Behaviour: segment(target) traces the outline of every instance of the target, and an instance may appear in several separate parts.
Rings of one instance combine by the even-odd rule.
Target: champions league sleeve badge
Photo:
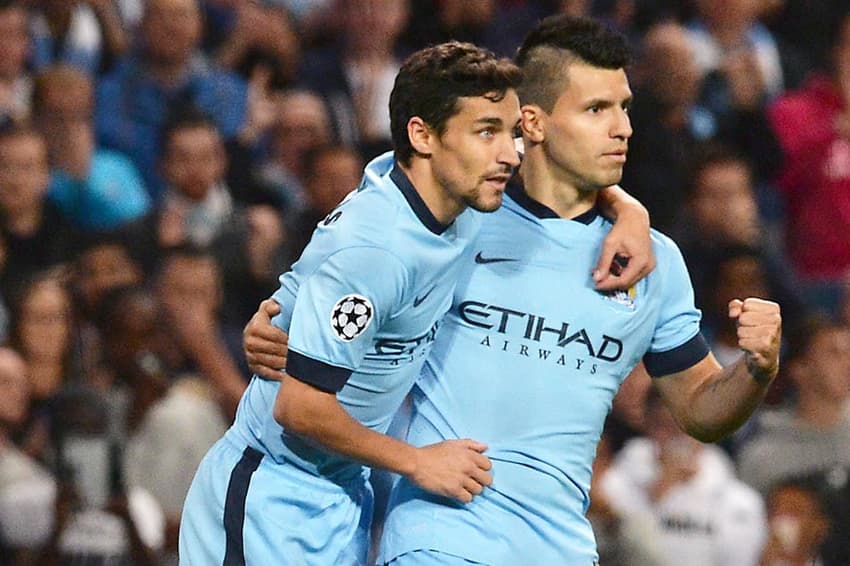
[[[374,310],[372,305],[366,297],[356,294],[350,294],[339,299],[332,309],[330,320],[331,327],[336,337],[344,342],[350,342],[362,334],[369,327],[374,315]]]

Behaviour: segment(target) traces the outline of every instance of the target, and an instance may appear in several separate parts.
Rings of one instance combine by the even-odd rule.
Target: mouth
[[[602,156],[619,163],[625,163],[627,159],[627,150],[623,149],[605,153]]]
[[[489,184],[497,187],[503,190],[510,179],[512,177],[507,174],[499,174],[490,176],[484,178],[484,181]]]

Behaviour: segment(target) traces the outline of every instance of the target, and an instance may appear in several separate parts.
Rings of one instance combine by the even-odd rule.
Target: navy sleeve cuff
[[[648,373],[653,377],[658,377],[673,374],[688,369],[702,360],[708,355],[710,350],[706,341],[701,333],[697,333],[694,337],[683,344],[671,350],[656,353],[648,352],[644,355],[643,360]]]
[[[328,393],[335,393],[341,390],[351,375],[352,370],[331,365],[311,358],[290,349],[287,356],[286,373],[301,381]]]

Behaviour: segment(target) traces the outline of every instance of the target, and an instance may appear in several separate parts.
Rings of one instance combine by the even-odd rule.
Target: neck
[[[597,190],[581,190],[578,186],[577,180],[552,166],[551,161],[546,158],[542,145],[538,144],[534,146],[526,146],[527,150],[520,168],[520,172],[527,194],[534,199],[552,210],[562,218],[573,218],[591,209],[596,204]]]
[[[443,187],[435,176],[429,159],[412,157],[410,167],[400,164],[401,168],[409,178],[415,189],[437,221],[445,226],[449,224],[466,209],[466,204]]]
[[[799,418],[819,429],[830,429],[840,424],[845,414],[846,402],[840,398],[812,395],[801,394],[799,398],[796,413]]]

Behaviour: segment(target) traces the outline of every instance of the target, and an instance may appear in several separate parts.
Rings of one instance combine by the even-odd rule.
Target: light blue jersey
[[[289,332],[288,373],[325,391],[336,392],[341,405],[360,423],[383,433],[417,377],[432,346],[441,319],[449,307],[464,255],[479,228],[480,214],[467,210],[446,228],[434,218],[390,153],[368,164],[361,186],[320,223],[299,261],[282,278],[274,297],[283,310],[273,323]],[[202,464],[188,496],[181,527],[181,561],[188,564],[222,563],[222,557],[237,554],[256,564],[360,564],[365,558],[371,497],[367,482],[368,470],[353,461],[329,453],[283,430],[273,418],[273,406],[280,384],[254,377],[240,403],[235,423],[214,448]],[[216,550],[199,552],[193,546]]]
[[[465,263],[452,305],[414,392],[414,408],[407,439],[416,446],[449,439],[470,437],[488,444],[494,483],[467,505],[428,495],[403,479],[395,486],[384,528],[381,561],[405,566],[404,554],[414,558],[418,551],[436,552],[494,566],[514,566],[518,564],[557,564],[591,566],[597,558],[593,533],[585,515],[588,506],[592,463],[606,416],[621,382],[643,357],[652,375],[665,375],[690,367],[709,353],[699,331],[700,313],[694,306],[690,281],[681,255],[672,240],[656,232],[652,235],[658,268],[629,291],[606,294],[596,291],[590,274],[611,224],[593,211],[572,220],[564,220],[526,195],[519,187],[511,186],[501,210],[488,217]]]

